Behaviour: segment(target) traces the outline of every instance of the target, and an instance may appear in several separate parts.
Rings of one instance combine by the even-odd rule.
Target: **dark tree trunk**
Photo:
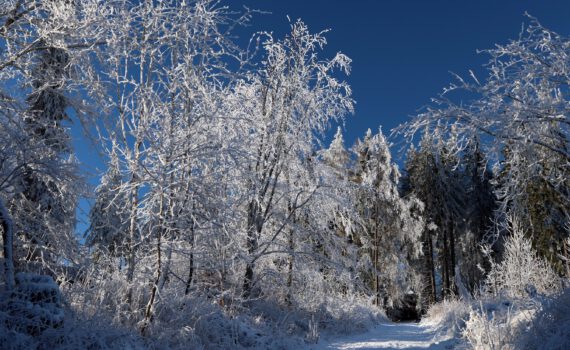
[[[444,299],[448,296],[450,287],[450,280],[449,265],[450,267],[449,258],[449,232],[444,229],[443,240],[443,250],[441,258],[441,265],[443,282],[442,291],[442,298]]]
[[[12,222],[10,216],[1,199],[0,200],[0,226],[2,229],[3,247],[5,274],[7,290],[9,291],[13,290],[15,285],[14,268],[13,245],[13,227]]]
[[[159,224],[156,230],[157,232],[157,243],[156,247],[157,251],[156,256],[156,272],[155,279],[152,286],[151,290],[151,294],[145,311],[144,320],[141,329],[141,334],[144,336],[147,329],[151,321],[152,321],[154,304],[156,299],[156,296],[161,278],[162,268],[162,248],[161,244],[165,229],[163,198],[161,194],[160,205],[159,220]]]
[[[195,227],[196,223],[194,217],[192,217],[192,220],[190,228],[190,233],[191,249],[189,259],[189,271],[185,289],[185,295],[189,294],[194,275],[194,255],[193,253],[195,245]],[[194,213],[191,214],[194,215]]]
[[[380,295],[379,267],[379,244],[380,246],[379,237],[379,224],[378,211],[379,201],[376,195],[375,211],[374,224],[375,222],[374,237],[374,248],[373,246],[374,251],[373,255],[374,263],[374,279],[375,305],[379,307],[381,306]]]
[[[449,291],[450,295],[456,295],[457,289],[455,282],[455,269],[456,265],[455,244],[455,232],[453,222],[449,222],[449,241],[450,259],[450,263],[449,274],[450,282]]]
[[[155,280],[154,280],[149,301],[146,308],[145,313],[143,324],[141,328],[141,334],[144,336],[149,325],[152,320],[153,314],[153,309],[158,289],[158,285],[161,277],[161,233],[158,234],[157,249],[157,264]]]
[[[292,290],[293,276],[294,256],[295,258],[294,251],[295,247],[294,240],[294,230],[292,227],[289,232],[288,244],[290,253],[289,254],[288,266],[287,285],[286,284],[287,289],[286,302],[288,306],[292,306]],[[293,216],[293,224],[296,222]]]
[[[427,229],[425,235],[425,245],[427,249],[427,253],[425,258],[428,271],[429,284],[428,289],[428,303],[431,304],[435,303],[437,300],[437,295],[435,279],[435,269],[433,253],[433,244],[431,234]]]
[[[247,299],[250,297],[253,285],[253,281],[255,264],[255,259],[254,255],[257,250],[258,244],[258,236],[260,235],[262,227],[259,216],[260,207],[256,201],[252,201],[249,205],[248,210],[248,219],[247,242],[247,248],[250,259],[247,263],[244,277],[243,290],[243,297]]]

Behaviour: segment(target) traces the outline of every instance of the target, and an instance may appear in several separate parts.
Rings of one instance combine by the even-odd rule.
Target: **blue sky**
[[[256,31],[273,31],[278,38],[289,31],[288,15],[291,20],[303,19],[313,33],[324,29],[332,29],[327,35],[329,45],[325,53],[330,58],[339,50],[351,57],[353,61],[353,73],[347,78],[352,87],[356,103],[356,113],[345,121],[345,139],[348,147],[369,128],[376,129],[381,125],[385,133],[407,120],[451,82],[450,71],[464,76],[470,68],[477,72],[482,72],[481,65],[487,61],[485,54],[477,54],[477,49],[485,49],[517,37],[521,30],[521,25],[529,20],[524,16],[525,11],[538,18],[543,25],[564,35],[570,35],[570,1],[566,0],[475,0],[471,1],[431,0],[392,0],[388,1],[358,0],[234,0],[225,2],[233,8],[240,9],[242,5],[272,13],[254,17],[252,26],[240,31],[243,40]],[[97,184],[102,165],[93,145],[83,137],[76,124],[73,128],[74,145],[79,159],[89,173],[89,182],[93,185]],[[84,212],[90,207],[84,199],[80,205]],[[85,224],[79,224],[78,231],[85,230]],[[80,212],[78,217],[83,220],[86,216]]]
[[[330,55],[337,51],[341,51],[353,59],[353,71],[349,79],[357,103],[355,115],[346,120],[346,139],[349,146],[369,128],[375,129],[382,125],[385,133],[407,119],[452,81],[450,71],[464,76],[470,69],[482,71],[481,65],[487,61],[485,54],[477,54],[477,49],[485,49],[517,37],[521,30],[522,23],[529,21],[524,15],[525,11],[538,18],[543,25],[564,35],[570,35],[570,1],[526,0],[476,0],[470,1],[452,0],[391,0],[387,1],[359,0],[284,0],[280,1],[260,0],[231,1],[241,3],[253,8],[271,11],[271,15],[256,16],[252,28],[270,30],[282,35],[288,30],[287,14],[293,21],[301,17],[313,32],[331,28],[327,35]]]

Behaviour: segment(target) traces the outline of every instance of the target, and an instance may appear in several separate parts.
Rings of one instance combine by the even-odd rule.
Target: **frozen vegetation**
[[[341,53],[325,57],[326,32],[312,32],[302,20],[290,21],[290,33],[280,38],[269,32],[256,33],[245,48],[235,41],[234,31],[255,20],[256,10],[235,11],[217,0],[157,1],[113,0],[0,0],[0,230],[2,234],[0,293],[0,347],[10,349],[392,349],[396,348],[559,349],[570,348],[570,260],[570,97],[570,38],[548,30],[532,17],[519,38],[484,52],[490,58],[483,76],[459,77],[416,118],[392,131],[408,141],[403,169],[392,159],[391,144],[379,126],[374,126],[348,149],[340,126],[330,143],[324,142],[332,127],[349,123],[355,105],[348,79],[352,59]],[[107,161],[98,186],[90,189],[71,145],[70,121],[84,129],[86,139]],[[75,232],[78,199],[91,198],[88,230],[79,237]]]

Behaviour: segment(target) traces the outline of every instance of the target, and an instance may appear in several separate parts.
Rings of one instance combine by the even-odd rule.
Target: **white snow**
[[[365,333],[356,335],[352,335],[341,338],[335,339],[322,340],[320,344],[308,346],[308,349],[315,350],[335,349],[344,350],[394,349],[451,349],[455,348],[459,341],[450,335],[441,334],[426,325],[415,323],[384,323],[377,326]]]

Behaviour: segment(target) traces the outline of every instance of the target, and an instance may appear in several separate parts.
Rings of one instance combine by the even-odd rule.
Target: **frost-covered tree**
[[[402,129],[410,137],[418,130],[440,124],[453,125],[458,133],[469,139],[480,138],[483,151],[499,165],[496,172],[499,183],[497,195],[500,205],[495,222],[500,226],[507,226],[507,217],[516,217],[520,224],[532,228],[526,233],[531,235],[541,255],[546,256],[561,272],[561,264],[555,256],[561,253],[558,248],[565,235],[563,230],[570,201],[568,196],[567,171],[570,159],[568,137],[570,131],[568,117],[569,102],[567,93],[568,75],[569,39],[544,27],[535,19],[530,16],[530,22],[518,39],[485,51],[490,57],[485,80],[479,80],[472,71],[470,81],[459,78],[439,98],[435,99],[436,105],[420,115]],[[452,96],[461,96],[460,102]]]
[[[315,185],[302,189],[288,188],[285,175],[294,176],[294,164],[313,153],[317,133],[324,131],[331,120],[339,119],[352,110],[351,90],[347,84],[336,79],[333,74],[335,68],[348,74],[350,61],[344,54],[337,54],[332,60],[319,60],[317,53],[326,43],[323,33],[311,34],[305,24],[300,21],[291,24],[291,33],[282,40],[277,40],[268,34],[263,46],[265,53],[262,67],[250,77],[251,82],[238,87],[239,99],[252,101],[243,112],[250,120],[247,142],[249,156],[244,163],[246,178],[247,203],[245,213],[246,248],[247,254],[243,287],[243,295],[249,298],[255,283],[255,262],[266,253],[274,240],[279,236],[296,211],[308,202],[319,186]],[[287,198],[292,198],[291,209],[287,215],[278,215],[276,211]],[[270,230],[266,224],[274,218],[278,221],[276,227]],[[287,196],[282,195],[291,191]]]
[[[457,287],[455,283],[456,279],[455,273],[458,262],[457,243],[461,235],[465,229],[465,210],[468,200],[466,196],[463,181],[463,175],[460,160],[460,154],[462,150],[462,146],[461,141],[457,140],[458,136],[455,127],[452,127],[448,135],[438,135],[438,139],[436,145],[436,160],[439,167],[438,173],[441,184],[440,187],[442,199],[444,204],[443,213],[443,232],[442,243],[443,249],[441,249],[443,286],[442,293],[443,297],[455,294]]]
[[[52,265],[55,264],[54,243],[59,241],[53,235],[64,235],[63,241],[74,242],[73,232],[77,189],[73,183],[66,183],[64,179],[45,179],[30,169],[23,180],[23,192],[10,204],[14,208],[18,208],[22,214],[17,223],[18,233],[25,247],[25,261],[42,261]],[[53,165],[67,168],[71,172],[75,171],[73,158],[69,158],[70,152],[69,137],[63,123],[70,120],[65,111],[69,105],[62,89],[66,75],[65,71],[68,64],[68,56],[65,50],[48,46],[45,50],[37,51],[32,68],[32,91],[27,100],[29,106],[23,118],[30,138],[35,138],[45,146],[45,160],[60,163]],[[38,45],[46,45],[42,42]]]
[[[487,291],[496,295],[501,293],[513,298],[520,298],[533,297],[536,292],[547,295],[557,291],[560,287],[560,281],[557,275],[548,262],[544,259],[538,256],[536,252],[532,247],[532,243],[525,235],[524,231],[515,220],[509,218],[509,235],[505,240],[505,249],[501,262],[496,262],[491,259],[491,268],[486,278],[485,285]]]
[[[466,221],[459,238],[458,247],[459,258],[458,263],[463,282],[471,293],[476,292],[488,269],[488,264],[482,250],[482,244],[486,243],[489,231],[492,230],[494,212],[497,207],[497,200],[495,196],[493,182],[493,174],[488,167],[486,155],[482,153],[480,142],[477,138],[469,141],[465,149],[462,153],[461,159],[466,202],[466,208],[464,213]]]
[[[327,149],[322,152],[322,158],[325,164],[331,167],[337,176],[341,178],[346,178],[348,175],[348,170],[350,159],[350,154],[345,147],[345,145],[341,127],[339,126],[330,145]]]
[[[6,205],[14,223],[14,229],[18,237],[16,255],[21,264],[18,268],[49,271],[56,275],[63,261],[73,264],[77,256],[77,241],[73,233],[75,222],[75,204],[78,195],[82,193],[82,181],[77,174],[77,163],[74,159],[65,127],[69,120],[67,112],[71,106],[79,116],[84,114],[83,104],[75,97],[82,88],[82,73],[89,68],[89,62],[84,53],[98,41],[97,28],[93,15],[104,6],[97,0],[84,2],[80,5],[66,1],[7,1],[2,2],[0,13],[0,48],[0,97],[7,108],[4,115],[12,126],[16,126],[25,132],[26,138],[22,146],[30,148],[30,161],[16,172],[18,179],[11,175],[13,186],[6,193]]]
[[[340,202],[334,210],[333,216],[328,226],[329,229],[340,237],[346,237],[349,243],[353,243],[353,233],[351,227],[351,222],[355,222],[353,212],[354,210],[353,199],[356,188],[354,181],[352,181],[349,167],[351,162],[349,151],[345,148],[344,139],[341,128],[339,126],[329,147],[321,152],[322,161],[324,166],[324,171],[326,178],[325,182],[329,184],[328,192],[335,192],[334,197],[339,198],[345,198],[350,200]]]
[[[533,148],[544,148],[559,155],[567,161],[570,157],[566,145],[553,143],[552,125],[564,135],[568,135],[568,100],[563,88],[567,83],[568,38],[546,29],[535,19],[531,17],[531,22],[518,39],[492,49],[483,51],[491,57],[488,66],[488,77],[484,80],[480,80],[471,72],[471,82],[457,76],[458,81],[445,90],[443,95],[435,101],[442,107],[429,109],[424,113],[420,114],[416,120],[408,124],[406,134],[410,135],[427,126],[432,126],[442,121],[453,123],[460,134],[481,134],[492,140],[493,150],[498,152],[506,142],[522,145],[526,144]],[[471,103],[455,103],[452,99],[446,97],[453,91],[462,91],[473,93]]]
[[[446,135],[438,128],[429,132],[425,132],[420,142],[420,150],[411,149],[406,162],[406,174],[403,187],[404,193],[413,194],[423,202],[425,206],[424,216],[425,223],[422,241],[424,253],[423,269],[426,285],[424,295],[427,303],[432,303],[439,299],[439,290],[441,290],[441,299],[455,292],[454,273],[457,265],[456,246],[459,230],[462,228],[465,202],[458,157],[459,150],[453,134]],[[442,285],[436,284],[439,279]]]
[[[225,209],[235,204],[227,193],[234,193],[228,178],[230,169],[236,169],[235,160],[239,154],[236,140],[241,129],[235,125],[242,121],[231,117],[230,103],[234,78],[239,75],[228,68],[234,64],[239,68],[243,63],[240,51],[231,41],[228,34],[233,27],[249,20],[249,13],[238,16],[213,0],[194,1],[134,2],[127,1],[117,2],[108,17],[109,34],[105,46],[100,51],[100,69],[94,79],[100,83],[94,93],[107,114],[100,139],[119,157],[124,178],[114,195],[125,201],[124,215],[127,219],[124,243],[126,289],[123,300],[133,312],[133,319],[142,319],[141,332],[145,333],[152,320],[158,296],[173,274],[174,264],[180,264],[187,281],[176,286],[187,295],[195,277],[197,242],[207,237],[201,244],[213,247],[202,254],[203,259],[218,256],[213,248],[224,234],[226,221],[231,221],[233,211]],[[138,287],[140,278],[151,280],[149,295]],[[207,260],[202,266],[224,265]]]
[[[96,255],[102,254],[115,258],[124,258],[128,228],[128,216],[126,210],[128,207],[128,201],[121,189],[123,178],[118,157],[116,154],[112,153],[106,172],[101,178],[101,182],[95,192],[96,197],[95,202],[90,210],[89,217],[90,226],[86,233],[86,245],[94,248]],[[117,266],[120,266],[124,262],[120,261]]]
[[[515,218],[520,225],[526,228],[525,232],[533,242],[533,246],[540,255],[551,263],[560,274],[564,272],[564,263],[560,256],[565,256],[563,241],[568,237],[565,229],[568,221],[568,170],[567,161],[559,154],[547,148],[526,144],[507,142],[502,151],[502,160],[496,165],[497,171],[497,194],[500,204],[496,220],[500,225],[495,231],[495,240],[501,232],[506,232],[507,217]],[[568,147],[568,142],[558,123],[549,123],[548,132],[552,135],[548,143],[562,149]],[[520,126],[522,134],[526,131],[526,126]]]
[[[528,212],[530,224],[529,234],[532,239],[534,249],[544,258],[551,263],[554,269],[560,274],[566,273],[565,265],[563,257],[568,255],[564,242],[570,237],[567,228],[570,224],[569,218],[570,212],[570,167],[561,155],[544,148],[538,150],[538,160],[535,165],[536,171],[533,177],[529,179],[526,189],[528,196]],[[560,133],[554,124],[551,131],[553,143],[560,148],[566,148],[570,147],[565,135]],[[546,179],[560,179],[552,183]]]
[[[411,291],[418,291],[418,275],[410,262],[419,257],[421,251],[420,242],[420,237],[423,227],[423,222],[418,212],[422,207],[421,203],[412,196],[401,198],[398,187],[400,175],[397,166],[392,161],[389,145],[381,130],[374,136],[369,128],[363,141],[354,146],[358,156],[356,173],[360,186],[358,202],[359,211],[363,225],[359,240],[368,253],[372,266],[370,270],[370,284],[374,293],[376,305],[397,304],[405,294]]]

